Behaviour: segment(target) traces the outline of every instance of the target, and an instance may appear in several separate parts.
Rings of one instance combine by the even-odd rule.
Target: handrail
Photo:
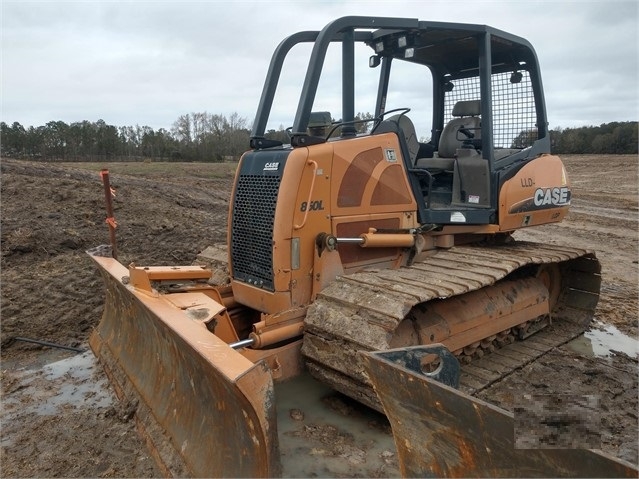
[[[307,220],[309,210],[311,209],[310,207],[312,195],[314,187],[315,179],[317,175],[318,165],[316,161],[312,160],[308,160],[306,165],[313,165],[313,175],[311,180],[311,184],[308,197],[306,204],[306,208],[304,212],[304,216],[301,224],[296,224],[293,226],[294,230],[298,230],[302,228],[305,224]]]

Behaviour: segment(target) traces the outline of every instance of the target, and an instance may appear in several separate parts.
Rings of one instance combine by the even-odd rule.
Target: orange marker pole
[[[103,181],[107,213],[107,217],[105,222],[109,225],[110,241],[112,249],[112,257],[117,260],[117,252],[115,231],[117,224],[113,215],[112,198],[113,193],[110,184],[108,169],[103,169],[100,173]]]

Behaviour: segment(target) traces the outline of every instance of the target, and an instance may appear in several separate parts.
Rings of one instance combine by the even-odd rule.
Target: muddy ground
[[[1,376],[2,396],[1,477],[152,477],[160,474],[133,428],[132,413],[105,395],[101,373],[68,362],[62,367],[47,365],[58,359],[77,357],[72,352],[36,345],[16,338],[43,340],[86,350],[89,334],[100,318],[104,296],[100,278],[84,250],[108,241],[102,185],[98,165],[37,163],[2,159],[1,212]],[[546,393],[587,394],[596,390],[601,397],[601,447],[606,452],[637,464],[637,350],[632,338],[638,338],[638,181],[636,156],[569,156],[564,159],[573,184],[573,208],[564,223],[516,233],[517,238],[595,249],[603,267],[603,285],[593,330],[585,348],[562,346],[502,383],[492,400],[512,410],[515,392],[524,387]],[[114,189],[119,259],[123,264],[189,264],[207,245],[225,240],[228,200],[233,174],[233,165],[129,163],[109,165]],[[366,449],[359,452],[344,459],[350,465],[339,474],[343,477],[374,474],[365,468]],[[630,343],[594,356],[590,342],[603,335]],[[316,450],[329,454],[345,433],[337,428],[333,437],[319,436]],[[378,469],[378,475],[394,475],[393,451],[384,450],[375,454],[390,467]],[[300,422],[300,430],[313,439],[314,425]],[[353,406],[346,400],[343,415],[353,415]]]

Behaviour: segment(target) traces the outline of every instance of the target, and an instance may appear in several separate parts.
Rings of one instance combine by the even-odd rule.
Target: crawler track
[[[380,411],[381,406],[365,372],[359,350],[380,350],[416,344],[411,336],[408,344],[398,344],[399,328],[421,314],[421,321],[429,322],[423,313],[426,303],[454,298],[458,314],[474,306],[463,295],[506,281],[525,289],[526,280],[539,276],[541,271],[552,271],[549,291],[552,324],[524,341],[514,341],[518,328],[510,328],[456,352],[463,359],[474,359],[462,368],[461,386],[468,394],[479,391],[585,331],[593,316],[601,284],[600,265],[593,252],[569,247],[518,242],[512,244],[496,246],[463,246],[440,252],[426,260],[398,270],[367,271],[340,277],[323,291],[309,309],[305,322],[305,332],[303,350],[309,371],[319,380],[326,382],[336,389]]]

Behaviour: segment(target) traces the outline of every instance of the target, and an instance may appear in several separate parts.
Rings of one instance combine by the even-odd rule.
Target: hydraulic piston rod
[[[362,247],[412,247],[415,243],[415,239],[414,235],[406,233],[378,233],[373,227],[366,233],[364,233],[358,237],[336,237],[335,240],[338,243],[358,244]]]

